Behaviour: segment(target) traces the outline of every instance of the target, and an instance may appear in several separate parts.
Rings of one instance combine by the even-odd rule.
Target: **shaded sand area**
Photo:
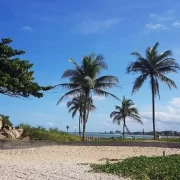
[[[0,180],[64,180],[124,180],[116,176],[98,173],[94,173],[90,172],[89,163],[104,163],[108,157],[108,159],[123,159],[129,157],[144,155],[149,156],[154,156],[162,155],[165,149],[166,155],[171,154],[180,154],[180,149],[151,148],[135,147],[104,147],[70,146],[54,146],[52,147],[45,147],[29,149],[7,150],[0,150]]]

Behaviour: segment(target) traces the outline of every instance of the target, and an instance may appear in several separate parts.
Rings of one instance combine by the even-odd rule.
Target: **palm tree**
[[[68,125],[66,126],[67,132],[68,133],[69,126]]]
[[[159,44],[160,43],[156,43],[152,48],[150,47],[147,48],[145,54],[145,59],[140,53],[136,52],[132,52],[132,55],[136,55],[137,59],[135,62],[131,62],[129,66],[127,68],[127,73],[131,73],[131,72],[140,74],[136,79],[134,83],[132,93],[133,93],[139,90],[145,81],[145,80],[149,79],[150,81],[151,90],[152,96],[152,112],[153,130],[154,140],[156,139],[155,120],[155,96],[158,95],[160,99],[159,86],[159,81],[163,82],[164,83],[171,89],[172,87],[177,88],[175,82],[170,79],[165,75],[168,73],[174,72],[176,73],[180,68],[179,64],[171,57],[173,53],[169,50],[168,50],[162,53],[158,53],[157,49]]]
[[[142,122],[140,118],[138,110],[135,106],[132,100],[128,99],[127,100],[124,96],[123,99],[121,106],[117,106],[116,104],[115,109],[117,109],[110,114],[110,118],[113,118],[113,123],[117,123],[119,126],[122,120],[123,122],[123,138],[124,140],[125,131],[125,127],[128,132],[129,132],[129,128],[128,130],[126,123],[126,118],[128,117],[133,119],[137,121],[137,122],[142,124]]]
[[[103,96],[108,97],[106,96],[111,96],[118,99],[116,96],[106,91],[107,88],[111,88],[117,86],[118,82],[119,82],[117,77],[113,76],[104,76],[98,77],[102,70],[106,69],[108,68],[105,62],[104,61],[104,57],[101,55],[96,55],[92,53],[91,54],[82,58],[82,61],[80,65],[76,63],[77,62],[70,58],[70,62],[72,62],[74,66],[74,68],[72,69],[68,69],[63,73],[62,78],[69,78],[69,83],[67,83],[56,85],[68,89],[69,91],[63,95],[60,99],[57,104],[58,104],[65,98],[71,96],[76,96],[82,93],[85,95],[84,101],[86,105],[91,94],[92,92],[96,95]],[[83,141],[85,140],[85,136],[86,124],[88,119],[89,113],[89,108],[86,108],[86,106],[84,106],[83,113]]]
[[[67,102],[67,106],[69,109],[69,113],[72,112],[72,115],[73,119],[76,114],[78,110],[79,113],[79,135],[81,135],[81,124],[83,121],[82,122],[83,115],[84,103],[85,99],[84,101],[85,96],[82,94],[81,94],[77,96],[72,99],[71,101]],[[93,103],[93,99],[91,97],[88,99],[87,108],[91,108],[88,110],[92,111],[95,111],[96,109],[96,108]]]

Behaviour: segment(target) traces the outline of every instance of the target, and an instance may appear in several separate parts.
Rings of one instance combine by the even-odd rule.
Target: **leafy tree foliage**
[[[22,60],[17,56],[22,55],[26,52],[20,50],[14,49],[9,45],[12,41],[11,39],[7,38],[6,39],[2,39],[0,42],[0,93],[6,95],[14,97],[28,97],[31,95],[39,98],[43,96],[43,93],[40,91],[44,91],[53,88],[49,86],[48,87],[44,87],[37,84],[39,83],[34,82],[34,78],[33,76],[34,72],[31,69],[33,65],[26,60]]]

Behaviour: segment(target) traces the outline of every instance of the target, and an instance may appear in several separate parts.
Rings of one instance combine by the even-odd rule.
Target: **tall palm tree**
[[[123,138],[124,140],[125,132],[125,127],[128,132],[129,132],[129,128],[128,130],[126,123],[126,118],[128,117],[133,119],[137,121],[137,122],[142,124],[142,122],[140,118],[138,110],[135,106],[132,100],[128,99],[127,100],[124,96],[122,102],[121,106],[117,106],[116,104],[115,109],[117,109],[110,114],[110,118],[113,118],[113,123],[117,123],[119,126],[122,121],[123,121]]]
[[[69,109],[69,113],[72,112],[72,116],[74,119],[74,117],[78,111],[79,113],[79,135],[81,135],[81,123],[83,123],[82,119],[83,117],[83,111],[85,104],[85,98],[84,94],[81,94],[77,96],[72,99],[71,101],[67,102],[67,106]],[[96,109],[96,108],[93,103],[93,99],[91,97],[88,99],[87,108],[90,108],[89,111],[95,111]]]
[[[131,62],[129,66],[127,68],[127,73],[131,73],[131,72],[140,74],[136,79],[134,83],[132,93],[133,93],[139,90],[145,81],[145,80],[149,79],[150,81],[151,90],[152,96],[152,112],[153,130],[154,140],[156,139],[155,120],[155,96],[158,95],[160,99],[159,86],[159,81],[160,81],[166,84],[169,88],[169,89],[174,88],[172,87],[177,88],[175,82],[170,79],[165,75],[168,73],[174,72],[176,73],[180,68],[179,64],[172,57],[172,51],[168,50],[162,53],[158,53],[157,49],[159,44],[160,43],[156,43],[152,48],[150,47],[147,48],[145,53],[145,57],[143,57],[140,53],[136,52],[132,52],[132,55],[134,55],[138,58],[135,62]]]
[[[75,96],[82,93],[83,93],[85,97],[84,99],[86,105],[88,100],[88,99],[91,95],[92,92],[96,95],[103,96],[111,96],[118,99],[116,96],[106,91],[107,88],[111,88],[117,86],[118,82],[119,82],[117,77],[109,75],[107,76],[103,76],[99,77],[100,74],[102,70],[106,70],[108,68],[105,62],[104,61],[104,57],[101,55],[96,55],[92,53],[91,54],[82,58],[82,61],[80,65],[76,63],[77,62],[70,58],[70,62],[72,62],[74,66],[74,68],[72,69],[68,69],[63,73],[62,78],[69,78],[69,83],[67,83],[56,85],[68,89],[69,91],[63,95],[60,99],[57,104],[58,104],[65,98],[71,96]],[[83,113],[83,142],[85,139],[85,135],[86,125],[88,118],[89,112],[89,108],[86,108],[86,106],[84,106]]]

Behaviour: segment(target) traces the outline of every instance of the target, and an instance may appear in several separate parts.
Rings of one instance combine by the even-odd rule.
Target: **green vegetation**
[[[34,72],[30,70],[33,66],[33,64],[30,64],[29,61],[25,60],[21,60],[17,57],[25,53],[25,52],[21,50],[14,49],[10,46],[9,45],[12,41],[11,39],[7,38],[1,40],[0,45],[0,93],[6,95],[14,97],[28,97],[31,95],[39,98],[43,96],[42,90],[43,91],[48,90],[52,88],[51,86],[46,87],[40,86],[35,82],[33,76]]]
[[[175,138],[172,138],[171,137],[167,138],[157,139],[157,141],[170,142],[180,142],[180,138],[179,137]]]
[[[133,179],[136,180],[176,180],[180,179],[180,155],[170,155],[172,156],[158,157],[143,157],[145,156],[129,158],[124,160],[120,162],[114,163],[113,164],[108,162],[106,164],[102,165],[94,165],[96,164],[91,165],[93,171],[98,172],[102,172],[114,174],[124,177],[128,177]]]
[[[116,96],[106,90],[119,86],[119,80],[116,76],[108,75],[100,76],[103,70],[107,70],[108,68],[102,55],[91,54],[83,57],[81,63],[77,63],[72,59],[69,60],[74,66],[74,68],[65,70],[61,78],[68,78],[68,83],[59,84],[53,87],[51,86],[40,86],[38,83],[34,82],[34,72],[31,70],[33,66],[29,61],[20,59],[19,56],[25,54],[25,51],[14,49],[9,45],[13,42],[10,38],[5,38],[0,41],[0,94],[2,94],[14,97],[26,97],[32,96],[40,98],[43,97],[43,92],[59,86],[68,90],[59,100],[57,104],[58,104],[66,97],[72,97],[71,101],[69,101],[67,105],[74,118],[77,111],[79,111],[79,133],[80,131],[80,123],[82,122],[83,135],[82,136],[83,142],[85,139],[86,125],[88,120],[90,111],[96,110],[92,100],[92,95],[107,97],[108,96],[114,97],[115,99],[119,100]],[[159,44],[157,42],[152,48],[148,47],[145,54],[145,58],[137,52],[133,52],[132,55],[136,55],[137,59],[135,62],[131,62],[127,69],[127,73],[140,73],[134,83],[132,93],[137,92],[148,78],[150,81],[152,97],[152,115],[154,140],[156,139],[155,120],[155,96],[160,95],[159,90],[159,81],[163,82],[170,88],[176,88],[176,83],[166,76],[167,73],[175,72],[176,73],[180,68],[179,64],[172,57],[172,53],[169,49],[163,53],[158,53],[157,49]],[[116,111],[111,113],[111,117],[119,124],[123,120],[123,134],[128,129],[126,123],[126,117],[130,117],[141,123],[139,114],[133,103],[132,100],[127,100],[124,98],[121,107],[116,105]],[[26,124],[25,128],[25,132],[33,139],[59,140],[62,135],[66,136],[68,140],[79,137],[72,136],[59,131],[58,129],[54,130],[47,130],[41,127],[32,127]],[[12,125],[7,116],[3,116],[7,125]],[[169,139],[166,141],[175,142],[180,141],[178,139]],[[67,126],[67,133],[70,126]]]
[[[99,96],[105,96],[103,97],[111,96],[117,99],[118,99],[116,96],[106,91],[107,88],[117,87],[119,81],[117,77],[109,75],[107,76],[103,76],[99,77],[99,76],[102,71],[102,70],[106,70],[108,67],[106,64],[102,55],[96,55],[92,53],[90,55],[86,56],[84,56],[80,65],[76,63],[73,59],[70,59],[74,66],[74,69],[68,69],[63,73],[62,78],[69,78],[69,83],[62,84],[56,85],[62,87],[63,87],[69,90],[69,91],[62,96],[59,100],[57,104],[58,104],[65,98],[71,96],[76,96],[82,94],[84,95],[84,103],[85,105],[88,103],[88,99],[90,98],[92,93]],[[90,108],[85,107],[84,105],[83,112],[83,141],[85,140],[85,136],[86,126],[88,120]]]
[[[6,116],[2,114],[0,114],[0,116],[2,119],[2,126],[4,127],[6,125],[13,126],[12,122],[10,121],[9,116]]]
[[[145,53],[146,57],[145,58],[140,54],[137,52],[132,52],[132,55],[135,55],[138,59],[134,62],[130,63],[130,64],[127,68],[127,73],[138,73],[140,74],[135,81],[134,84],[132,92],[133,93],[137,91],[141,88],[143,84],[148,78],[150,79],[150,83],[152,96],[152,112],[153,130],[154,140],[156,139],[155,120],[155,96],[158,95],[160,99],[159,86],[159,81],[163,82],[165,84],[169,87],[169,89],[173,88],[177,88],[175,82],[170,79],[165,75],[168,73],[172,73],[172,72],[176,73],[180,68],[179,64],[171,57],[173,53],[169,50],[168,50],[163,53],[158,53],[157,49],[160,43],[156,43],[153,47],[148,47]]]
[[[113,122],[118,124],[119,126],[122,120],[123,122],[123,138],[124,140],[125,132],[125,127],[128,132],[129,132],[129,128],[128,130],[126,123],[126,118],[128,117],[135,120],[139,123],[143,124],[140,118],[138,110],[135,106],[135,105],[132,100],[128,99],[127,100],[124,96],[121,104],[121,107],[116,105],[115,108],[116,110],[111,113],[110,116],[112,119],[113,117]]]
[[[40,126],[36,127],[32,127],[31,125],[25,124],[20,124],[19,126],[24,130],[23,133],[22,137],[27,137],[27,135],[30,139],[31,140],[39,140],[56,141],[68,142],[73,141],[79,141],[81,140],[80,137],[63,132],[58,130],[58,128],[51,128],[48,130],[47,130],[43,127]]]

